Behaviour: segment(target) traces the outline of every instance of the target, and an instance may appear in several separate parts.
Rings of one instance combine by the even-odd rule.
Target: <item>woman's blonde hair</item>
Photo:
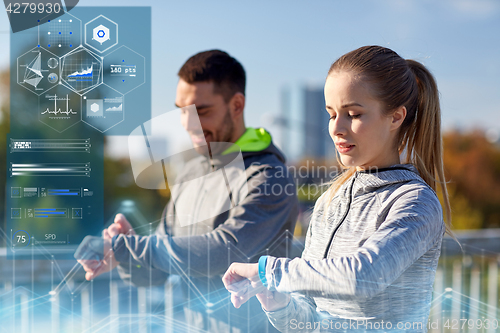
[[[435,192],[438,184],[442,194],[444,205],[446,232],[453,236],[451,229],[451,210],[444,173],[440,106],[437,85],[433,75],[420,63],[416,61],[403,59],[395,52],[387,48],[379,46],[364,46],[342,56],[331,65],[328,76],[336,72],[348,72],[360,77],[363,81],[369,84],[376,98],[383,103],[386,115],[391,115],[399,106],[406,106],[407,114],[400,128],[399,134],[396,142],[399,153],[405,156],[403,163],[410,163],[415,166],[423,179]],[[337,191],[355,172],[355,168],[345,168],[339,158],[338,161],[345,170],[333,180],[328,192],[329,204]]]

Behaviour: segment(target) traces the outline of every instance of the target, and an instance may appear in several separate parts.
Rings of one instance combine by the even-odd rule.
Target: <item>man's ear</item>
[[[245,96],[240,92],[236,92],[233,96],[229,102],[229,104],[231,112],[233,119],[242,117],[243,116],[243,112],[245,105]]]
[[[406,117],[407,113],[406,107],[404,106],[400,106],[400,107],[396,109],[394,113],[392,115],[391,130],[396,130],[400,128]]]

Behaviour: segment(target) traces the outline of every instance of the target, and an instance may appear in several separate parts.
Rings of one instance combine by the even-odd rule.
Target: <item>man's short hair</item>
[[[210,50],[198,53],[189,58],[179,70],[178,75],[181,79],[190,84],[201,82],[214,82],[214,93],[221,94],[227,103],[237,92],[245,94],[246,76],[244,68],[237,60],[224,51],[216,50]]]

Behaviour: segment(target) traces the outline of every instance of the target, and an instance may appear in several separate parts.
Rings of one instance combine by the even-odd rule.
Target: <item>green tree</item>
[[[444,160],[446,177],[449,182],[448,187],[452,209],[452,221],[456,229],[492,228],[500,226],[500,147],[486,140],[483,131],[475,130],[467,133],[462,133],[458,131],[450,131],[443,136],[444,148]]]

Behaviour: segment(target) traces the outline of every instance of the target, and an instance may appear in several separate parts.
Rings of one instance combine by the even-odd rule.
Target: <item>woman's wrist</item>
[[[266,291],[257,295],[257,297],[264,311],[268,312],[272,312],[279,311],[287,307],[291,301],[291,297],[289,294],[270,291]]]
[[[268,256],[262,256],[259,258],[258,265],[258,275],[263,285],[267,288],[266,269],[266,265]]]

